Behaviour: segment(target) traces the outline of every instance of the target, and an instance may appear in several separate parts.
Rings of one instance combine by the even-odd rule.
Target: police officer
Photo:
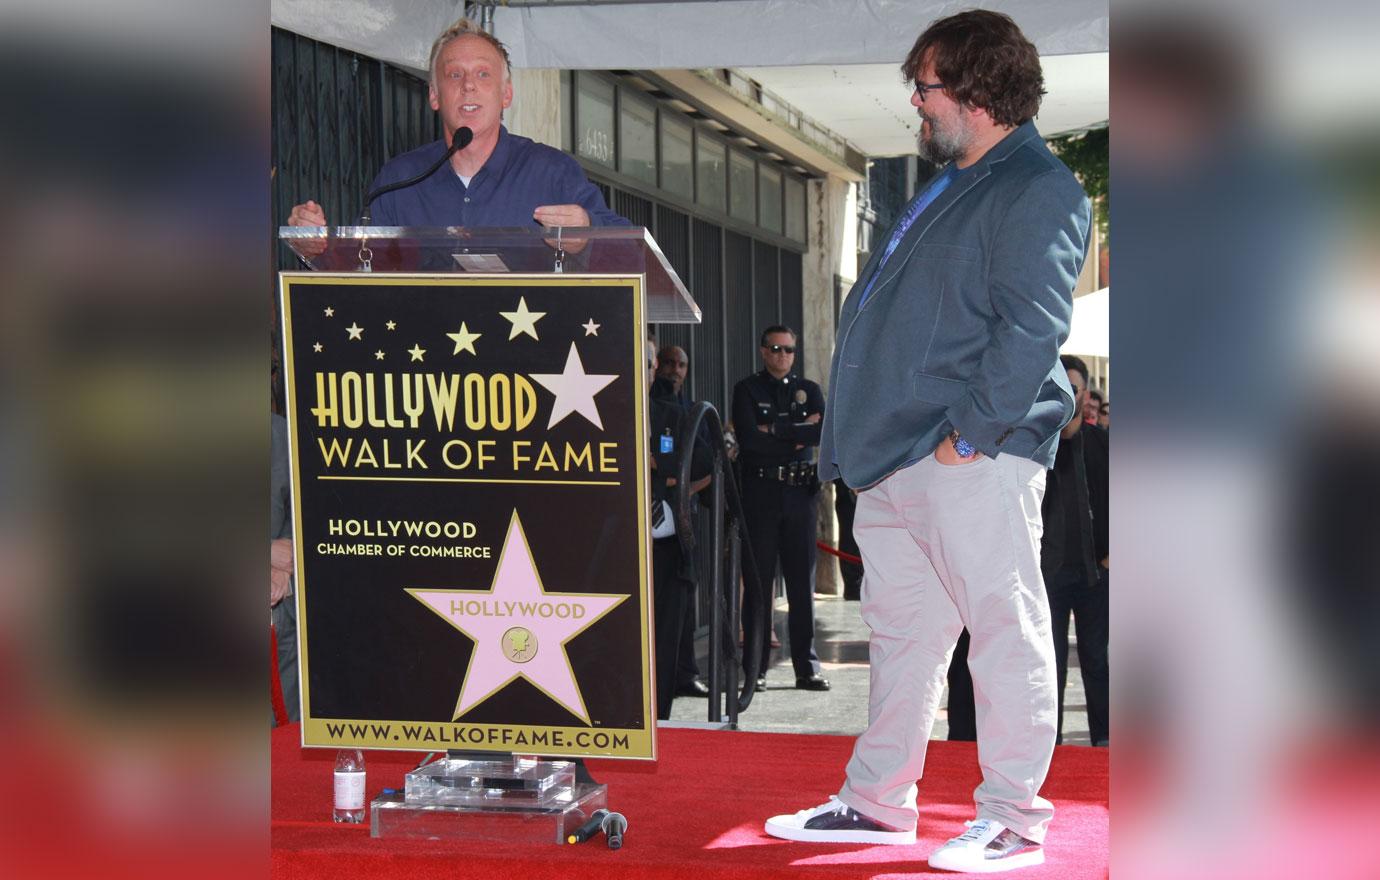
[[[774,325],[764,331],[759,342],[765,370],[736,383],[731,410],[739,441],[745,525],[756,562],[761,590],[760,617],[752,602],[744,602],[744,633],[761,628],[762,652],[758,689],[765,688],[765,671],[769,657],[772,610],[772,587],[778,560],[786,585],[789,641],[797,688],[822,692],[831,686],[820,673],[820,663],[813,646],[814,625],[813,604],[816,528],[816,496],[819,488],[813,450],[819,443],[825,400],[818,385],[793,373],[797,336],[788,326]]]

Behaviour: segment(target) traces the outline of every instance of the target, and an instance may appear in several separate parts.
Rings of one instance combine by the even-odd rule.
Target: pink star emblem
[[[407,589],[412,595],[476,643],[454,712],[456,719],[521,676],[588,724],[590,720],[565,649],[567,643],[629,597],[597,594],[547,592],[543,587],[518,516],[514,511],[493,580],[489,590]]]

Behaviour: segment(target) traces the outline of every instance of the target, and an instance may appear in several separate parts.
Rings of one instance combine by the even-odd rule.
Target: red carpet
[[[333,751],[300,749],[297,724],[273,731],[272,861],[274,877],[386,878],[453,877],[608,880],[612,878],[774,878],[778,877],[885,878],[923,873],[954,876],[928,868],[925,857],[973,816],[972,791],[979,781],[974,743],[932,742],[924,780],[920,784],[921,817],[917,844],[910,847],[802,844],[771,839],[760,830],[766,817],[816,805],[838,790],[853,739],[833,736],[668,730],[659,733],[660,762],[589,761],[594,778],[609,786],[609,807],[628,816],[629,828],[624,849],[610,852],[599,838],[577,846],[382,841],[369,837],[368,826],[331,825]],[[1108,875],[1108,751],[1083,747],[1059,747],[1043,793],[1057,808],[1046,846],[1046,865],[1013,874],[1023,878],[1102,878]],[[385,787],[402,788],[403,774],[421,759],[420,753],[367,753],[369,797]]]

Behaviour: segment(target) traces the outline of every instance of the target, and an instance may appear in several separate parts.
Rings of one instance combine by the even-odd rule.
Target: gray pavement
[[[786,609],[783,601],[774,610],[775,629],[783,643],[783,649],[772,651],[772,663],[767,673],[768,689],[756,694],[749,709],[739,717],[739,729],[747,731],[857,735],[866,727],[869,678],[868,653],[868,629],[861,619],[858,602],[850,602],[834,597],[816,596],[816,649],[833,688],[827,692],[796,691],[786,642]],[[1084,694],[1075,647],[1071,645],[1069,678],[1066,694],[1063,743],[1073,745],[1089,745],[1089,739]],[[680,696],[673,703],[672,722],[706,722],[707,700]],[[942,709],[930,737],[945,740],[948,731],[947,714]],[[697,645],[701,671],[707,671],[705,639]]]

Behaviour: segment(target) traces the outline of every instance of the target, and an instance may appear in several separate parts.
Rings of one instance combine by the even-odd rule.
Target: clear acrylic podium
[[[649,323],[700,323],[702,312],[645,227],[595,227],[552,229],[436,227],[283,227],[278,236],[311,270],[326,272],[365,272],[507,274],[643,275],[645,279],[646,319]]]
[[[597,810],[608,808],[607,785],[578,783],[573,762],[514,755],[496,755],[490,759],[471,753],[453,753],[408,772],[403,792],[384,792],[371,802],[371,836],[383,838],[465,840],[498,840],[539,843],[562,843]]]
[[[641,314],[647,323],[699,323],[700,309],[647,230],[641,227],[598,227],[554,229],[430,227],[283,227],[278,236],[312,274],[373,273],[380,276],[454,274],[485,278],[565,275],[573,278],[641,276],[645,307]],[[403,790],[387,790],[370,801],[372,837],[442,840],[498,840],[539,843],[562,843],[597,810],[608,807],[607,786],[578,780],[575,763],[559,755],[542,757],[495,752],[452,751],[407,773]],[[647,716],[654,745],[654,707]],[[284,271],[284,279],[304,274]],[[387,745],[363,744],[374,749]]]

